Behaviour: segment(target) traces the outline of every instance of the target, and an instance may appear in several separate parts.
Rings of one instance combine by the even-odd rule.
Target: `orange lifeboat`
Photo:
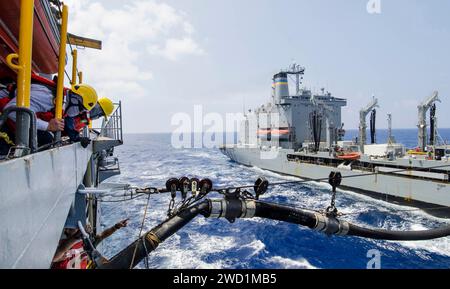
[[[263,136],[267,135],[271,133],[271,130],[269,129],[261,129],[257,131],[257,134],[261,136]]]
[[[272,130],[272,134],[277,135],[283,136],[284,135],[289,135],[290,131],[289,129],[275,129],[277,130]]]
[[[339,155],[335,158],[342,160],[359,160],[361,158],[361,154],[356,152],[351,152],[353,153],[346,153],[342,155]]]
[[[284,136],[282,135],[288,135],[290,134],[290,130],[289,129],[285,129],[279,128],[281,129],[261,129],[257,131],[257,134],[260,135],[268,135],[268,134]]]

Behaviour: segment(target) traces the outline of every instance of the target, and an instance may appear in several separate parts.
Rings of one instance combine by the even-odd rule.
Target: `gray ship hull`
[[[0,162],[0,268],[49,268],[76,192],[84,177],[88,163],[92,154],[92,146],[84,148],[79,143],[56,148],[13,160]]]
[[[296,161],[289,161],[287,156],[296,154],[293,150],[285,149],[280,149],[276,151],[266,152],[261,151],[259,147],[243,146],[227,146],[220,149],[222,152],[232,160],[243,165],[256,167],[285,175],[295,176],[304,179],[320,179],[327,178],[331,171],[339,171],[344,176],[367,174],[367,176],[348,178],[342,179],[342,187],[354,190],[356,192],[363,193],[386,201],[405,204],[426,209],[431,214],[443,217],[450,217],[450,185],[448,180],[443,179],[449,175],[442,176],[438,174],[418,172],[406,172],[394,174],[376,174],[356,169],[342,168]],[[442,162],[429,162],[428,167],[438,164],[442,166]],[[426,180],[418,176],[434,178]],[[425,166],[422,162],[418,161],[417,166],[421,165]],[[450,170],[450,162],[448,167],[445,170]],[[270,158],[266,158],[270,152]]]

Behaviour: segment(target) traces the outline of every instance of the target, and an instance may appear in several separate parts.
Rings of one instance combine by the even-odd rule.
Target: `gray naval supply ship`
[[[392,118],[388,114],[388,143],[376,144],[375,120],[378,101],[374,97],[369,105],[360,111],[359,137],[352,141],[344,141],[345,132],[341,119],[341,110],[347,103],[346,99],[336,97],[322,89],[321,93],[315,94],[301,86],[305,71],[304,67],[295,64],[273,76],[272,98],[269,103],[256,109],[246,112],[240,126],[240,131],[237,144],[222,146],[221,151],[233,161],[248,166],[252,166],[286,175],[312,180],[325,180],[331,172],[338,171],[343,175],[341,187],[390,202],[399,203],[421,208],[431,214],[450,218],[450,149],[440,137],[437,129],[436,104],[439,100],[437,91],[419,105],[418,140],[418,148],[406,149],[404,145],[396,143],[391,130]],[[370,115],[370,141],[367,145],[367,129],[366,118]],[[295,83],[295,95],[289,92],[289,78]],[[430,111],[430,123],[427,125],[427,115]]]

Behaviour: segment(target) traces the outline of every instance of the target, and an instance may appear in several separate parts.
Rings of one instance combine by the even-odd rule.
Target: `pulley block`
[[[329,176],[329,184],[333,187],[333,191],[334,190],[340,185],[342,180],[342,176],[340,172],[331,172]]]
[[[183,177],[179,179],[179,189],[181,193],[183,199],[186,199],[187,195],[191,188],[190,187],[190,179],[186,177]]]
[[[256,199],[259,199],[259,196],[262,195],[267,192],[269,184],[269,183],[267,179],[263,177],[259,177],[255,183],[254,188],[254,190],[256,195]]]
[[[212,190],[213,184],[211,180],[206,178],[207,179],[202,179],[199,184],[199,187],[202,192],[202,194],[204,194],[208,193]]]
[[[177,189],[179,188],[179,180],[176,178],[170,178],[166,183],[166,187],[167,191],[171,192],[172,199],[173,198],[175,198]]]
[[[199,185],[200,181],[198,178],[191,178],[190,183],[191,191],[193,195],[195,195],[199,189]]]

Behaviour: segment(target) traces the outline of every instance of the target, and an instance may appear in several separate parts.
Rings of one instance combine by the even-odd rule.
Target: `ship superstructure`
[[[379,103],[374,96],[368,105],[360,110],[359,121],[359,136],[352,141],[344,141],[345,132],[341,117],[341,108],[347,105],[346,99],[335,97],[324,89],[319,93],[313,93],[309,90],[301,87],[301,81],[304,76],[305,69],[295,64],[286,70],[282,70],[273,76],[272,99],[269,103],[246,113],[240,127],[240,132],[237,144],[222,146],[221,151],[231,159],[243,165],[253,166],[283,174],[309,179],[326,179],[330,172],[338,170],[344,176],[354,176],[349,178],[344,178],[343,187],[388,201],[404,203],[424,208],[434,215],[450,216],[450,176],[449,147],[440,139],[437,128],[436,111],[436,103],[439,99],[437,91],[419,105],[418,144],[416,148],[406,149],[404,145],[396,143],[392,131],[392,115],[388,115],[389,134],[387,143],[378,144],[376,138],[376,120]],[[289,80],[294,75],[295,93],[289,92]],[[370,115],[370,137],[367,136],[367,119]],[[430,110],[430,122],[425,118]]]
[[[322,88],[321,93],[315,94],[310,90],[300,88],[301,80],[303,77],[305,69],[294,64],[289,70],[282,71],[274,76],[272,90],[272,99],[269,103],[258,108],[254,111],[250,111],[245,115],[245,119],[241,124],[240,144],[249,145],[257,145],[263,147],[272,147],[276,146],[281,148],[297,150],[303,147],[307,144],[315,144],[326,143],[331,146],[342,140],[343,134],[341,119],[341,108],[347,104],[346,100],[334,97]],[[289,87],[288,78],[292,75],[296,77],[296,92],[293,96],[289,92]]]

